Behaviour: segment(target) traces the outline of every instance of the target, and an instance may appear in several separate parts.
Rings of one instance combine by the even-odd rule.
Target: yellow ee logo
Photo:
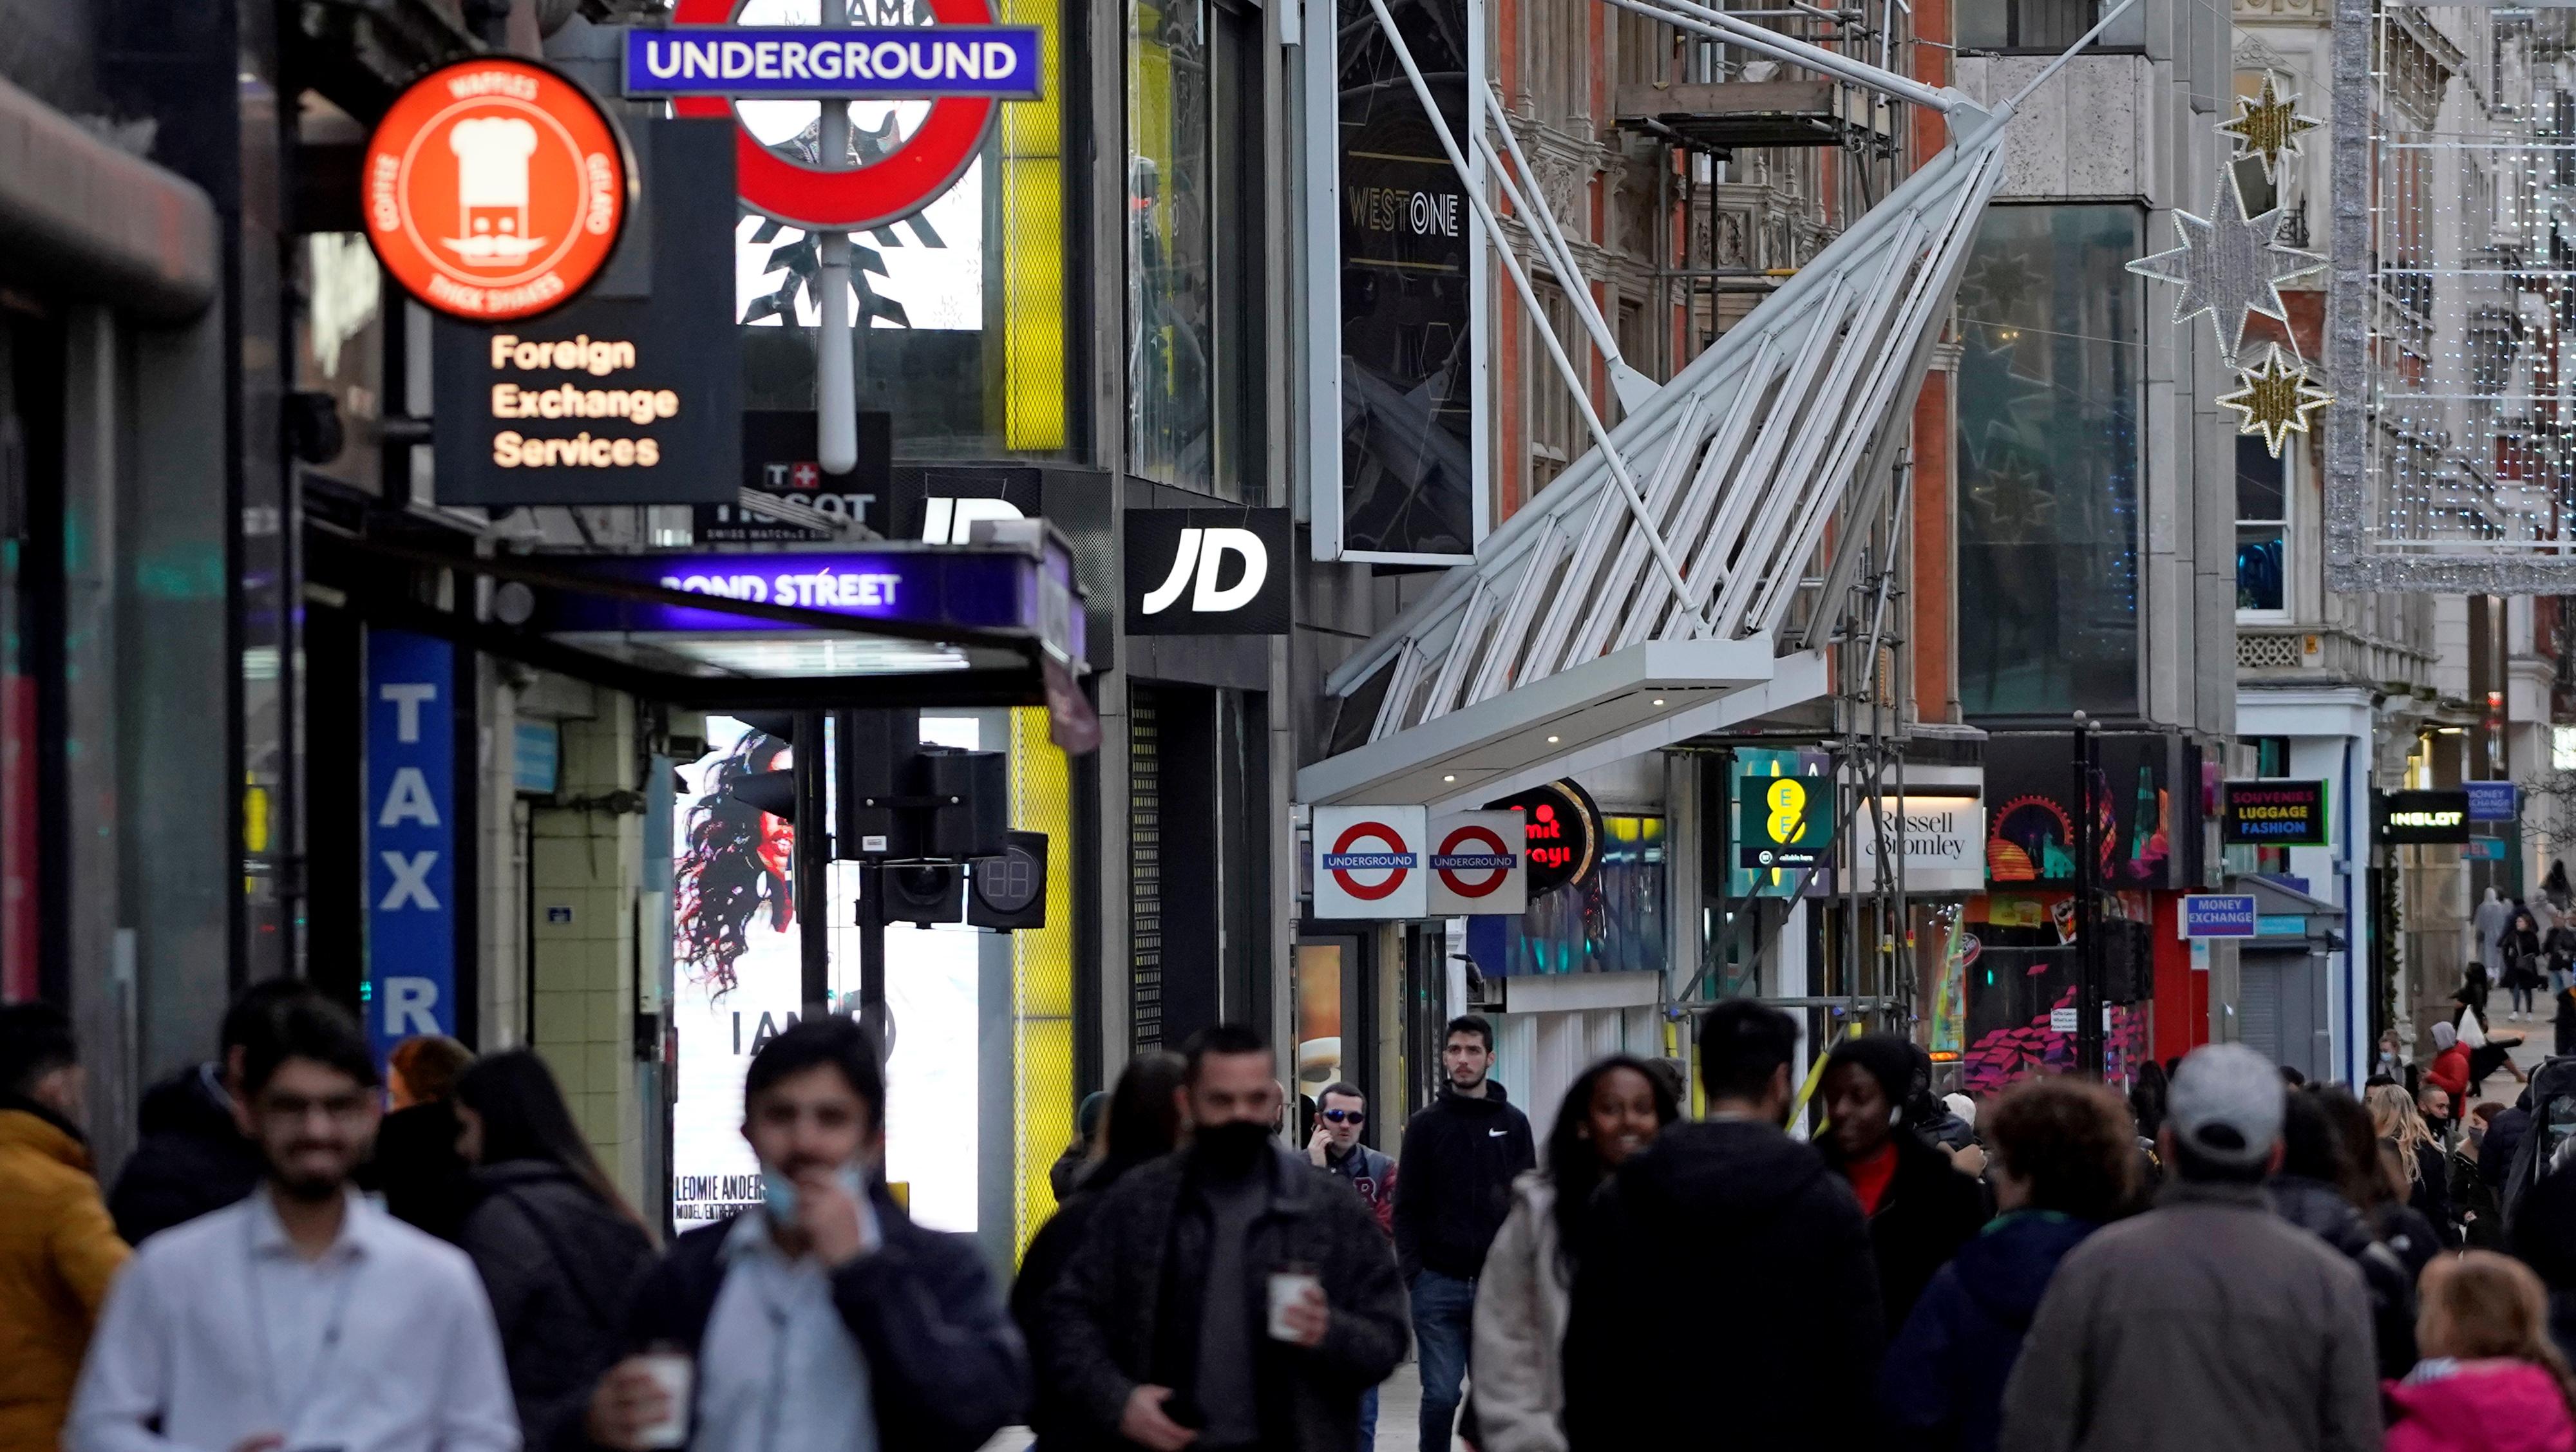
[[[1765,800],[1771,810],[1767,825],[1768,834],[1773,841],[1785,845],[1795,843],[1805,833],[1808,797],[1807,789],[1796,779],[1779,778],[1766,789]]]

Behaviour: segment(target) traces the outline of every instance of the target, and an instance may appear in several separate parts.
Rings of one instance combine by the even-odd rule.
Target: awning
[[[372,622],[437,634],[471,648],[691,710],[1047,705],[1058,744],[1078,753],[1098,744],[1098,720],[1077,682],[1085,666],[1084,617],[1070,549],[1051,529],[1017,542],[957,546],[883,542],[856,549],[783,547],[754,553],[672,552],[479,556],[435,540],[366,538],[316,528],[308,534],[308,579]],[[446,588],[424,588],[433,571],[455,572]]]
[[[1851,617],[1873,518],[1886,507],[1915,394],[1987,201],[2000,180],[2007,105],[1987,112],[1957,99],[1949,108],[1957,137],[1726,334],[1645,399],[1515,515],[1478,544],[1475,563],[1452,570],[1332,673],[1327,689],[1340,700],[1331,756],[1299,771],[1301,801],[1445,804],[1471,801],[1765,715],[1827,692],[1824,652],[1846,628],[1875,630],[1887,598]]]

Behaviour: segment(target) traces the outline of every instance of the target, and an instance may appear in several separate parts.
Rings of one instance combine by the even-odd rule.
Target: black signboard
[[[977,520],[1039,517],[1044,514],[1044,473],[1035,466],[1016,465],[940,464],[906,466],[893,472],[891,538],[949,544],[970,544],[972,527]]]
[[[2223,844],[2280,847],[2329,845],[2331,824],[2324,781],[2263,780],[2227,781],[2224,790],[2221,828]]]
[[[2469,794],[2464,790],[2402,790],[2379,794],[2374,815],[2376,840],[2393,845],[2460,845],[2469,842]]]
[[[1283,634],[1289,629],[1292,528],[1288,509],[1230,509],[1128,510],[1124,517],[1124,566],[1127,631],[1132,634]]]
[[[449,506],[725,504],[737,499],[741,385],[731,286],[733,268],[734,126],[710,121],[659,121],[637,128],[645,226],[630,225],[603,280],[580,299],[542,317],[486,327],[439,319],[432,334],[436,500]],[[615,284],[640,258],[651,280],[641,295]]]
[[[1343,448],[1340,541],[1343,554],[1463,556],[1473,553],[1474,340],[1471,265],[1478,229],[1463,188],[1368,0],[1339,0],[1339,197]],[[1473,136],[1467,92],[1469,20],[1464,0],[1391,0],[1390,10],[1454,137]]]
[[[815,413],[805,410],[750,410],[743,413],[741,429],[741,488],[773,499],[802,504],[829,516],[855,518],[880,535],[886,535],[892,447],[891,415],[864,411],[857,418],[858,463],[849,474],[826,474],[817,462],[819,425]],[[838,537],[744,509],[738,502],[698,506],[694,513],[693,539],[700,544],[810,542]]]
[[[1585,789],[1573,781],[1561,779],[1518,794],[1484,804],[1484,809],[1520,811],[1524,818],[1528,895],[1534,901],[1543,893],[1587,879],[1597,862],[1603,835],[1599,808]]]
[[[2197,881],[2202,792],[2195,755],[2180,735],[2134,731],[2093,732],[2094,767],[2089,792],[2098,855],[2093,879],[2103,887],[2184,888]],[[2077,806],[2074,779],[2074,738],[2071,732],[1997,732],[1989,736],[1985,751],[1988,881],[1997,890],[2020,884],[2066,884],[2076,881]]]

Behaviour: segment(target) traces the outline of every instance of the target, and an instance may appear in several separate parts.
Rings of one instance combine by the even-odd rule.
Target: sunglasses
[[[1327,1109],[1320,1111],[1323,1118],[1333,1123],[1364,1123],[1366,1119],[1366,1111]]]

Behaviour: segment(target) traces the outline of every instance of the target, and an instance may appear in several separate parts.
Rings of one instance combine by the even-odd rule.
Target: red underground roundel
[[[634,197],[634,169],[616,124],[583,87],[543,65],[514,57],[492,56],[453,63],[418,79],[395,100],[369,138],[362,170],[366,235],[381,265],[406,292],[430,309],[472,322],[508,322],[548,312],[578,296],[608,263]]]
[[[1480,898],[1494,893],[1507,882],[1515,858],[1498,833],[1484,826],[1471,824],[1454,829],[1435,847],[1433,866],[1449,891],[1466,898]],[[1486,859],[1473,866],[1448,866],[1451,859]]]
[[[1346,893],[1361,901],[1380,901],[1394,894],[1407,879],[1413,861],[1412,850],[1394,829],[1378,822],[1356,822],[1343,831],[1322,863]],[[1362,884],[1353,874],[1366,871],[1385,871],[1383,881]],[[1383,843],[1383,851],[1371,852],[1354,850],[1363,842]]]
[[[743,202],[758,212],[805,230],[861,231],[912,215],[946,192],[973,162],[999,109],[992,96],[949,96],[933,100],[921,125],[890,154],[856,169],[825,170],[789,160],[772,151],[737,120],[737,190]],[[671,18],[679,25],[731,24],[743,0],[679,0]],[[989,0],[928,0],[939,25],[991,25],[995,19]],[[732,115],[732,101],[716,96],[682,96],[672,102],[675,116],[712,119]]]

